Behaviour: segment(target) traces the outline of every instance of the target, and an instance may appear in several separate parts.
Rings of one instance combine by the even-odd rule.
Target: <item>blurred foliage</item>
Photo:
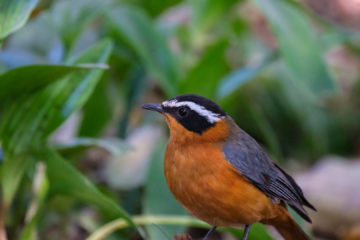
[[[303,4],[289,0],[236,0],[227,1],[205,0],[138,0],[134,1],[106,0],[43,0],[35,7],[38,1],[28,0],[5,1],[0,4],[0,151],[1,189],[0,236],[6,231],[9,239],[83,239],[97,230],[107,229],[105,223],[116,218],[124,219],[130,225],[134,226],[129,213],[138,215],[146,229],[114,228],[108,239],[135,239],[140,234],[150,239],[166,239],[194,224],[191,220],[180,223],[185,213],[167,189],[161,166],[167,137],[161,135],[154,150],[134,149],[128,143],[130,133],[145,123],[157,124],[158,118],[150,114],[145,116],[138,107],[142,102],[159,101],[184,93],[195,93],[211,98],[222,106],[237,122],[240,126],[263,144],[276,161],[295,161],[307,165],[328,154],[350,156],[357,153],[360,136],[359,112],[360,72],[349,73],[348,64],[359,70],[360,46],[359,33],[332,23],[318,16]],[[118,189],[107,184],[109,177],[103,169],[109,159],[122,160],[121,155],[133,151],[145,151],[138,163],[149,165],[145,182],[132,189]],[[258,224],[250,235],[251,239],[270,239],[264,227]],[[351,58],[337,63],[333,51],[350,54]],[[160,221],[152,225],[153,218],[147,217],[156,214]],[[121,166],[135,168],[131,161]],[[166,226],[168,221],[176,222],[178,226]],[[22,27],[33,10],[33,14],[26,26]],[[179,214],[169,219],[165,214]],[[232,231],[233,235],[239,237],[239,231]]]

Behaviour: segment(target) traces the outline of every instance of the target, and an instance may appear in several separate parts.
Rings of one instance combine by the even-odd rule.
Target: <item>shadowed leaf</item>
[[[283,57],[286,65],[291,71],[292,76],[300,86],[305,87],[315,95],[320,95],[333,92],[338,88],[329,73],[325,63],[321,44],[307,16],[294,5],[287,1],[283,0],[255,0],[258,6],[264,13],[266,17],[269,21],[272,28],[278,41],[281,54]]]
[[[123,209],[117,204],[103,194],[83,175],[64,159],[55,152],[51,150],[47,150],[44,155],[47,165],[47,170],[50,186],[50,194],[61,194],[70,196],[82,201],[92,204],[98,207],[103,214],[112,219],[119,218],[125,219],[131,226],[135,226],[131,219]]]
[[[143,63],[146,66],[147,70],[160,85],[163,86],[166,91],[170,96],[174,95],[179,78],[179,74],[172,55],[165,39],[148,16],[138,8],[127,6],[122,6],[111,10],[108,14],[108,18],[116,38],[126,43]]]

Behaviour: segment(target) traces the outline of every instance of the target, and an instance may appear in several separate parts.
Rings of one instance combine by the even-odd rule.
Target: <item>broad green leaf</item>
[[[216,43],[207,49],[204,55],[194,67],[190,71],[179,87],[179,93],[195,93],[207,97],[212,98],[215,96],[217,87],[220,80],[228,71],[228,66],[225,60],[225,51],[228,44],[226,40],[221,40]]]
[[[276,55],[274,54],[270,54],[259,64],[255,66],[251,67],[245,67],[241,69],[236,70],[232,72],[223,78],[220,83],[217,91],[217,95],[219,98],[223,98],[227,96],[239,88],[241,85],[257,76],[263,69],[275,59],[276,59]]]
[[[37,146],[42,144],[41,142],[73,113],[81,107],[85,103],[95,87],[103,71],[99,69],[95,69],[84,72],[73,73],[73,74],[53,83],[32,95],[19,96],[19,98],[7,107],[0,127],[0,137],[2,138],[4,149],[9,152],[19,152],[31,146]],[[73,59],[69,60],[69,64],[79,64],[88,62],[101,63],[106,63],[112,48],[112,43],[106,40],[95,45],[80,56]]]
[[[17,30],[23,26],[27,20],[32,10],[35,6],[39,0],[2,0],[0,3],[0,40],[4,38],[13,32]]]
[[[121,207],[109,198],[103,194],[83,175],[64,159],[55,152],[51,150],[47,150],[44,154],[47,165],[47,173],[50,185],[50,194],[61,194],[73,197],[77,199],[94,205],[99,208],[102,213],[111,219],[122,218],[126,220],[131,226],[135,226],[131,219]]]
[[[20,94],[24,94],[41,88],[67,75],[76,71],[83,70],[87,71],[94,68],[99,68],[101,69],[105,67],[103,64],[94,65],[79,65],[75,66],[59,65],[36,65],[24,66],[10,70],[0,75],[0,99],[5,97],[9,98],[13,97],[17,99]]]
[[[44,142],[49,135],[73,113],[83,105],[92,92],[97,83],[103,70],[96,69],[84,72],[74,73],[66,77],[51,84],[31,95],[20,96],[14,101],[6,106],[0,126],[0,136],[4,153],[4,165],[2,169],[3,174],[2,176],[3,198],[6,199],[6,204],[9,205],[15,193],[27,165],[35,159],[22,158],[22,153],[27,154],[35,148],[39,148],[43,147]],[[99,63],[105,63],[112,49],[112,44],[107,39],[94,46],[80,56],[70,62],[78,64],[90,62]],[[16,181],[11,173],[18,168],[19,170],[16,174]]]
[[[169,190],[166,181],[164,174],[163,163],[165,149],[166,143],[164,139],[162,139],[157,146],[154,151],[151,162],[146,183],[145,191],[142,205],[144,214],[148,215],[159,214],[186,214],[184,209],[175,199]],[[166,236],[172,237],[176,233],[180,233],[184,232],[184,227],[164,226],[148,226],[147,229],[151,240],[164,239],[168,238]]]
[[[282,0],[254,0],[258,6],[264,13],[266,17],[269,21],[272,28],[278,41],[280,51],[284,59],[286,65],[290,70],[292,76],[300,86],[304,87],[315,95],[323,95],[326,93],[331,93],[335,91],[337,87],[327,69],[324,59],[322,46],[314,29],[306,15],[299,9],[288,1]]]
[[[167,95],[171,96],[175,94],[177,83],[178,85],[179,74],[172,55],[165,39],[156,27],[153,21],[140,9],[128,6],[123,6],[112,9],[108,14],[108,19],[117,39],[122,43],[127,44],[140,60],[150,74],[166,91]]]

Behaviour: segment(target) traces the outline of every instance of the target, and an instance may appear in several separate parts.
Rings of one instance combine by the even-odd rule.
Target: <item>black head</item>
[[[155,111],[165,114],[165,113],[171,115],[179,123],[183,126],[188,130],[200,134],[213,126],[222,118],[226,117],[226,112],[220,108],[217,104],[206,98],[198,95],[192,94],[186,94],[175,97],[163,102],[162,104],[145,104],[141,106],[145,109]]]

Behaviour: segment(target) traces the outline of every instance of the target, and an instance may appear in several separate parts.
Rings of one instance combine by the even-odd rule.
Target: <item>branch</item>
[[[181,225],[188,226],[205,228],[209,228],[211,226],[207,224],[192,217],[188,216],[180,216],[168,215],[164,216],[164,215],[157,216],[149,215],[145,216],[141,215],[142,216],[135,216],[132,218],[134,223],[137,225],[161,224],[166,225]],[[86,240],[100,240],[104,239],[113,232],[117,230],[125,228],[129,226],[127,222],[122,219],[118,219],[108,223],[103,226],[90,235]]]

